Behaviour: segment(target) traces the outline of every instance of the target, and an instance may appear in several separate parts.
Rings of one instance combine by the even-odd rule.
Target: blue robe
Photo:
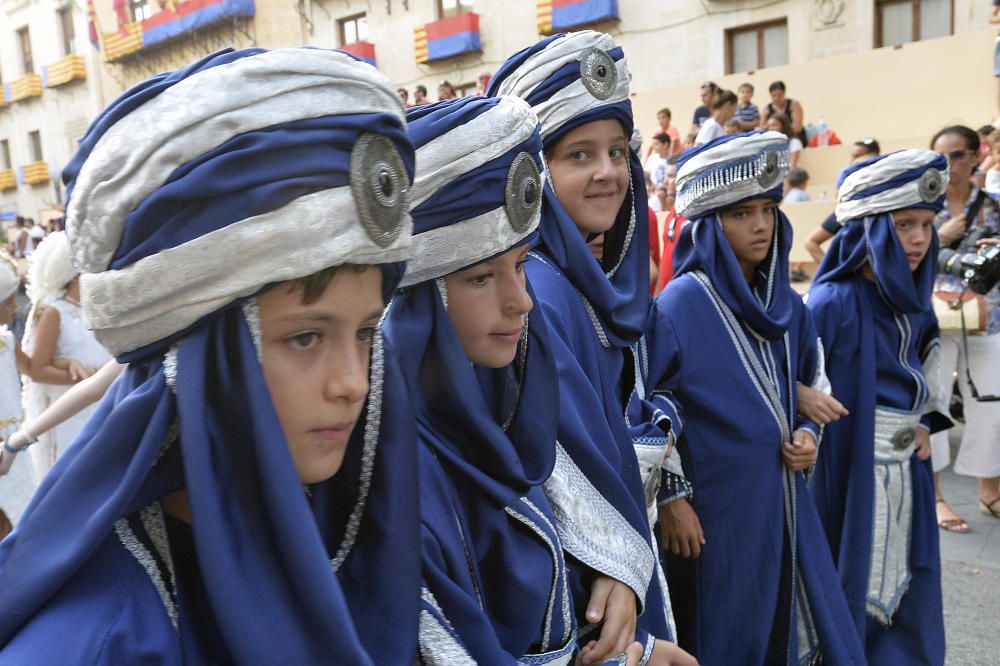
[[[429,663],[531,664],[567,664],[575,652],[575,621],[570,597],[568,575],[555,518],[542,487],[552,470],[555,458],[556,410],[541,406],[556,393],[557,378],[543,318],[535,312],[528,317],[527,334],[512,365],[498,370],[474,366],[461,346],[434,282],[425,282],[404,290],[392,304],[387,326],[390,337],[398,343],[416,411],[421,504],[420,511],[423,582],[420,633],[420,653]]]
[[[792,229],[781,214],[771,247],[778,247],[761,263],[753,291],[749,288],[714,214],[688,224],[678,245],[679,272],[656,301],[647,340],[649,344],[650,401],[672,415],[683,471],[694,492],[689,500],[699,518],[706,541],[699,559],[668,557],[667,570],[680,644],[705,664],[810,664],[821,656],[827,664],[864,664],[863,649],[850,621],[818,517],[806,489],[803,472],[789,472],[781,457],[781,447],[799,427],[817,433],[815,425],[796,418],[796,381],[817,385],[822,375],[816,338],[804,306],[788,285],[785,265]]]
[[[876,458],[874,450],[876,409],[920,416],[921,427],[934,431],[948,427],[948,419],[928,401],[934,394],[934,370],[925,378],[924,366],[931,367],[937,352],[938,328],[929,302],[934,273],[933,260],[926,257],[913,280],[888,216],[849,221],[832,245],[806,301],[827,353],[826,367],[835,395],[851,413],[828,426],[811,487],[831,547],[854,623],[864,642],[871,664],[943,664],[945,642],[942,609],[939,547],[930,461],[920,461],[914,454],[903,470],[909,472],[912,495],[908,575],[886,600],[867,599],[873,551]],[[861,276],[860,269],[871,253],[879,286]],[[928,255],[936,256],[936,241]]]

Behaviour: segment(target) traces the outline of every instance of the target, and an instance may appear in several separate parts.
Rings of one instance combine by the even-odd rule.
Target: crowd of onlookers
[[[771,101],[762,108],[753,103],[754,86],[745,82],[735,94],[708,82],[701,86],[701,104],[695,111],[691,126],[682,137],[667,107],[657,112],[657,125],[643,156],[649,207],[652,213],[663,213],[650,234],[652,263],[651,294],[657,294],[670,278],[673,246],[684,221],[674,210],[676,164],[682,152],[726,134],[756,129],[775,130],[788,136],[791,167],[786,178],[783,205],[810,201],[808,172],[797,164],[806,145],[825,145],[824,137],[814,138],[819,128],[804,128],[802,102],[788,97],[784,83],[777,80],[769,86]],[[953,405],[953,416],[964,424],[961,444],[954,462],[956,472],[979,479],[980,512],[1000,519],[1000,402],[979,401],[971,387],[974,380],[980,394],[1000,395],[1000,285],[978,298],[979,323],[968,324],[965,337],[951,317],[939,315],[942,332],[941,368],[944,399]],[[947,157],[950,175],[946,206],[935,222],[941,248],[961,254],[976,253],[983,243],[976,240],[1000,236],[1000,130],[990,124],[975,130],[961,125],[940,129],[927,146]],[[932,437],[938,524],[944,530],[961,533],[970,531],[968,523],[952,509],[938,488],[938,473],[952,462],[947,430]],[[800,242],[818,265],[824,257],[823,245],[841,229],[833,211],[817,228]],[[877,139],[865,136],[851,144],[848,166],[881,155],[882,149]],[[961,293],[963,300],[971,297],[958,277],[940,272],[934,289],[936,294]],[[790,264],[791,279],[807,290],[810,277],[804,264]]]

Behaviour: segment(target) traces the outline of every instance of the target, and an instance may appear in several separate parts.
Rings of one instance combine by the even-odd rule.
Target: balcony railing
[[[415,58],[418,63],[424,63],[460,55],[465,53],[482,51],[482,47],[479,28],[479,14],[469,12],[448,17],[434,22],[416,26],[414,30]]]
[[[255,15],[255,0],[188,0],[177,2],[165,2],[167,8],[143,20],[121,25],[117,31],[102,34],[106,61],[120,60],[143,49],[172,41],[194,31],[222,23],[236,17],[250,17]]]
[[[41,161],[36,161],[23,166],[19,169],[20,181],[22,184],[33,185],[49,182],[49,171],[47,162]]]
[[[15,103],[33,97],[38,97],[42,95],[43,88],[41,75],[30,73],[4,85],[4,96],[7,103]]]
[[[366,41],[360,41],[349,44],[342,45],[340,49],[349,53],[367,62],[373,66],[376,66],[375,51],[375,45]]]
[[[70,54],[52,64],[43,67],[42,75],[43,87],[52,88],[69,83],[75,80],[84,80],[86,76],[86,66],[82,55]]]

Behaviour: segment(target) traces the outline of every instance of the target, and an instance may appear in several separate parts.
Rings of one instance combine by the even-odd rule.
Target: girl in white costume
[[[68,240],[64,231],[49,235],[34,251],[28,273],[28,292],[32,305],[22,345],[30,360],[26,372],[23,401],[27,421],[33,420],[73,384],[91,374],[111,359],[111,355],[101,346],[87,326],[80,306],[78,275],[70,260]],[[81,430],[92,410],[89,406],[43,435],[31,449],[31,458],[36,482],[40,482],[62,452]]]
[[[13,317],[16,307],[16,296],[19,280],[15,263],[8,253],[0,250],[0,436],[5,438],[17,430],[22,421],[21,386],[18,371],[26,365],[26,359],[20,351],[14,336],[7,327]],[[0,459],[0,476],[11,470],[10,477],[3,480],[3,509],[12,521],[16,522],[34,489],[34,484],[27,463],[20,464],[11,471],[12,459]]]

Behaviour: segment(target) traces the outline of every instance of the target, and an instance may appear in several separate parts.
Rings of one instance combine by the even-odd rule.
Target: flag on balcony
[[[563,31],[609,19],[618,19],[617,0],[536,0],[536,8],[537,24],[539,33],[546,34]]]
[[[142,46],[144,47],[168,40],[179,35],[219,22],[225,18],[239,16],[252,17],[255,11],[254,0],[189,0],[185,2],[170,3],[167,8],[142,21]]]
[[[375,45],[366,41],[359,41],[353,43],[340,46],[340,50],[347,52],[376,67],[375,52]]]
[[[99,36],[96,20],[96,12],[93,0],[87,0],[88,30],[88,38],[93,47],[98,48],[99,46]]]
[[[482,50],[479,28],[479,16],[475,13],[469,12],[445,18],[434,22],[416,26],[414,30],[415,48],[415,56],[418,63],[423,63],[471,52]]]

